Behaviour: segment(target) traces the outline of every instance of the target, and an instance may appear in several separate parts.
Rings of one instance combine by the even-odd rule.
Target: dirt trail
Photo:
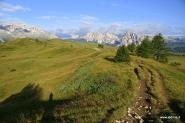
[[[178,114],[170,105],[171,100],[170,99],[166,90],[164,83],[164,78],[162,74],[160,72],[149,65],[144,65],[141,63],[139,63],[138,67],[134,69],[134,73],[135,73],[140,83],[139,89],[139,93],[138,94],[135,102],[132,106],[128,108],[127,112],[128,113],[118,120],[116,120],[116,123],[154,123],[159,116],[161,116],[161,113],[167,114],[167,116],[170,115],[179,116],[176,114]],[[153,90],[154,90],[157,88],[158,93],[157,98],[152,91]],[[151,102],[153,101],[151,100],[155,100],[157,101],[155,104]],[[169,121],[165,120],[159,119],[162,121],[167,122]],[[167,113],[166,110],[165,110],[162,109],[167,109],[168,111]],[[153,111],[159,111],[155,113]],[[144,75],[144,77],[142,76],[139,75]]]
[[[164,78],[163,78],[162,74],[161,74],[158,72],[161,82],[161,87],[160,85],[161,89],[160,87],[160,93],[162,97],[163,101],[163,103],[167,105],[170,101],[169,95],[167,94],[164,82]]]
[[[105,123],[109,120],[109,116],[110,118],[112,114],[116,109],[112,108],[111,109],[107,111],[105,118],[100,121],[99,123]]]
[[[139,72],[138,68],[135,68],[134,71],[139,81],[140,81],[139,92],[138,96],[135,103],[134,103],[132,107],[128,108],[127,113],[127,115],[122,118],[118,120],[116,120],[116,123],[141,123],[145,122],[149,123],[154,121],[151,118],[150,120],[151,111],[152,107],[151,100],[150,88],[148,86],[147,88],[146,80],[141,80],[141,77],[139,76]],[[139,68],[143,69],[140,65]],[[144,117],[148,116],[147,117],[147,118]]]

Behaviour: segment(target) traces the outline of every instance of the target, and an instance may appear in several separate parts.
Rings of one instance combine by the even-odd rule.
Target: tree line
[[[115,62],[129,62],[130,60],[130,54],[133,55],[135,55],[146,58],[152,58],[156,60],[157,61],[165,63],[168,62],[167,55],[168,57],[168,51],[166,45],[165,40],[161,33],[160,33],[156,35],[151,39],[147,36],[142,40],[141,44],[137,45],[136,45],[133,43],[126,46],[123,45],[118,48],[116,55],[114,58]]]

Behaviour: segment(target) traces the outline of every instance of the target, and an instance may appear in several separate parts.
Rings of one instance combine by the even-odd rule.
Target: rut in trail
[[[109,110],[108,110],[106,115],[104,119],[103,119],[98,123],[106,123],[109,119],[109,118],[116,109],[112,108]]]
[[[153,121],[153,119],[151,117],[151,112],[152,108],[151,97],[152,96],[150,92],[150,88],[148,86],[147,88],[146,80],[142,80],[140,76],[139,75],[139,69],[143,70],[142,66],[139,65],[139,67],[134,69],[134,73],[135,73],[140,83],[139,89],[139,93],[135,103],[131,106],[133,107],[129,107],[127,111],[127,115],[123,116],[121,119],[117,120],[116,119],[116,123],[141,123],[145,122],[150,123],[150,122],[152,123]],[[149,74],[151,74],[150,71]],[[151,80],[151,77],[150,78]]]
[[[165,84],[164,81],[164,77],[158,70],[154,69],[156,71],[158,78],[159,76],[160,84],[159,94],[160,96],[160,100],[157,106],[160,108],[161,108],[160,111],[160,116],[181,116],[181,113],[178,112],[181,112],[177,110],[176,105],[172,105],[172,100],[169,96],[166,90]],[[178,119],[161,119],[162,121],[166,123],[171,122],[180,123],[185,121],[185,118],[183,117],[178,118],[180,119],[176,118]]]

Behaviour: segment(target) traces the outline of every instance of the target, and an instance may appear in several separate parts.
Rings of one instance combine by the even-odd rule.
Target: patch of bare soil
[[[145,122],[149,123],[154,121],[151,119],[150,118],[152,107],[151,98],[150,89],[146,84],[146,80],[141,80],[141,76],[140,78],[138,68],[135,68],[134,71],[136,75],[140,82],[139,91],[138,96],[135,102],[132,107],[129,107],[127,111],[127,115],[122,117],[121,119],[117,120],[116,119],[116,123],[141,123]],[[147,118],[144,117],[148,116],[147,117]]]

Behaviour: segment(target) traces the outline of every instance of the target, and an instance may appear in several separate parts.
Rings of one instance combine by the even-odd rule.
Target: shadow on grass
[[[112,108],[108,110],[105,116],[105,118],[100,121],[100,123],[104,123],[108,122],[109,119],[113,113],[116,109],[114,108]]]
[[[20,92],[12,95],[4,100],[4,101],[0,102],[0,123],[26,123],[30,121],[31,122],[44,123],[57,123],[55,122],[62,123],[73,123],[77,120],[75,119],[70,117],[70,115],[60,115],[60,111],[61,113],[65,107],[68,107],[77,100],[77,99],[63,100],[54,100],[54,94],[51,92],[48,96],[48,100],[46,101],[41,100],[42,94],[42,89],[37,85],[29,84],[23,88]],[[173,109],[175,113],[181,117],[181,121],[185,122],[185,102],[180,101],[176,100],[172,100],[169,105]],[[101,122],[106,122],[115,109],[112,109],[107,111],[106,118],[101,120]],[[59,118],[53,115],[58,112],[55,111],[59,111]],[[155,121],[155,117],[149,118],[151,117],[146,117]],[[167,111],[167,113],[163,112],[164,114],[169,115]],[[79,101],[80,99],[78,98]]]
[[[24,113],[29,110],[30,110],[39,106],[38,100],[39,102],[41,95],[42,97],[42,91],[40,87],[32,84],[29,84],[21,90],[21,92],[12,95],[6,99],[2,102],[0,104],[0,117],[1,121],[14,122],[16,121],[18,116],[20,113]]]
[[[42,94],[42,89],[37,85],[31,84],[29,84],[23,88],[20,92],[12,95],[0,103],[0,123],[25,123],[31,121],[33,121],[41,123],[51,123],[55,122],[54,116],[53,115],[53,111],[56,106],[60,104],[61,105],[68,102],[68,100],[62,101],[64,100],[53,100],[53,93],[51,92],[48,98],[48,101],[43,101],[41,100]],[[65,117],[61,117],[59,122],[68,121],[70,121],[71,120]]]
[[[110,56],[108,56],[103,59],[107,60],[111,62],[115,62],[115,61],[114,57]]]
[[[180,116],[180,120],[185,123],[185,102],[178,100],[171,100],[169,104],[169,105],[174,112],[179,116]]]

